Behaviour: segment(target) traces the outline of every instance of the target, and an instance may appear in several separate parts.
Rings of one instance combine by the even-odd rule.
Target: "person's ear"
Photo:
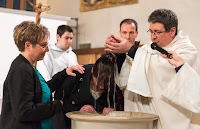
[[[25,50],[31,51],[29,50],[32,48],[32,44],[28,41],[26,41],[25,44]]]
[[[136,31],[136,37],[135,37],[136,39],[138,35],[138,31]]]
[[[58,33],[56,37],[57,39],[58,42],[60,39],[60,37]]]
[[[176,32],[176,28],[174,27],[173,26],[170,30],[170,34],[173,38],[175,36]]]
[[[122,34],[121,30],[120,29],[119,32],[120,38]]]

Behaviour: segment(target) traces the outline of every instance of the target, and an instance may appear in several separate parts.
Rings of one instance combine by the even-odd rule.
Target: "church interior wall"
[[[97,10],[84,12],[80,12],[80,0],[48,0],[47,4],[51,6],[51,10],[47,12],[47,13],[72,17],[78,17],[79,21],[79,35],[78,33],[79,44],[91,43],[92,48],[104,47],[104,42],[107,36],[113,34],[119,36],[119,23],[125,18],[131,18],[135,19],[138,23],[139,27],[139,34],[136,40],[140,41],[142,45],[150,42],[150,35],[148,35],[147,30],[149,29],[149,25],[147,21],[148,17],[154,9],[165,8],[170,9],[174,11],[177,15],[179,20],[179,29],[183,30],[184,34],[189,35],[192,42],[197,48],[200,52],[200,41],[199,36],[200,24],[200,17],[198,17],[198,12],[200,12],[200,0],[138,0],[138,3],[130,5],[126,5],[106,8]],[[75,48],[75,44],[73,44],[73,48]]]

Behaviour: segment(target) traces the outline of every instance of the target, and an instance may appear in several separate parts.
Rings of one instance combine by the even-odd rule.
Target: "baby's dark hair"
[[[114,79],[117,65],[116,64],[116,56],[112,53],[107,53],[105,54],[104,54],[98,59],[94,65],[93,70],[93,75],[96,79],[97,77],[97,82],[103,82],[104,86],[104,92],[107,93],[109,92],[109,95],[112,96],[113,96],[115,89],[114,84],[115,86]],[[110,84],[110,88],[109,86]]]

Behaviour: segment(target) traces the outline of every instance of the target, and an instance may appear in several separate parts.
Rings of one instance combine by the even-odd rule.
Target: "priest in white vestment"
[[[120,53],[125,51],[129,51],[129,56],[133,58],[132,67],[130,73],[126,83],[124,77],[121,77],[123,81],[118,81],[119,85],[127,85],[124,96],[125,100],[125,111],[142,112],[157,114],[160,117],[155,128],[160,129],[200,129],[200,85],[197,83],[199,82],[197,78],[194,79],[192,74],[185,72],[181,69],[177,74],[174,68],[167,60],[162,57],[158,51],[151,48],[151,44],[145,44],[142,48],[138,48],[127,41],[121,38],[116,37],[112,35],[107,38],[105,46],[107,51]],[[168,51],[174,51],[180,55],[186,63],[183,68],[189,65],[193,69],[198,72],[199,63],[196,48],[191,43],[188,36],[183,36],[182,31],[178,31],[178,20],[176,15],[171,10],[163,9],[156,10],[150,15],[148,20],[150,24],[149,33],[150,31],[152,43],[153,41],[160,47]],[[126,70],[123,66],[121,72]]]

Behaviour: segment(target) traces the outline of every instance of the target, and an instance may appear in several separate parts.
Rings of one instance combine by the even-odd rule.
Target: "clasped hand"
[[[132,44],[127,40],[119,37],[113,36],[115,35],[111,35],[108,37],[107,38],[105,42],[105,46],[104,44],[105,47],[105,51],[115,53],[124,53],[128,52],[130,48],[131,48],[133,44]]]
[[[89,113],[93,113],[92,114],[96,113],[96,111],[93,106],[89,105],[85,105],[79,110],[81,111],[85,111]],[[104,108],[102,113],[105,115],[109,113],[110,111],[114,111],[114,109],[105,107]]]

